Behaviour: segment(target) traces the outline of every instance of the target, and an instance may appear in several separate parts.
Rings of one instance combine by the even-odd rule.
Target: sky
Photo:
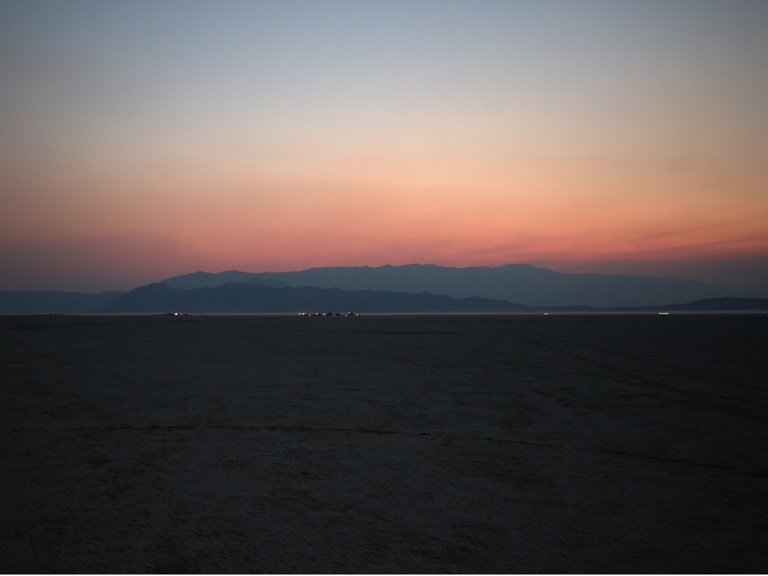
[[[195,270],[285,271],[320,266],[430,263],[451,266],[489,266],[526,262],[563,271],[671,275],[717,282],[768,287],[768,1],[406,0],[153,1],[0,0],[0,289],[120,290]]]

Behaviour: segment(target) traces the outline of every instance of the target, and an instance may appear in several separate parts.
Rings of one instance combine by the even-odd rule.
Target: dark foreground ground
[[[0,463],[0,572],[768,572],[768,383],[768,318],[761,316],[584,316],[280,318],[251,317],[0,317]]]

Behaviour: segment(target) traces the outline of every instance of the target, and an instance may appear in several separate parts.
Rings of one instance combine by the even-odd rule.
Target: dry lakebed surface
[[[767,572],[768,563],[768,317],[757,315],[635,315],[387,316],[312,318],[292,316],[0,316],[0,428],[0,572],[408,573],[621,572]]]

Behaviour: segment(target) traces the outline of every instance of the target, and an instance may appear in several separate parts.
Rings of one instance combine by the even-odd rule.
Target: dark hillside
[[[243,283],[230,283],[215,287],[185,290],[169,287],[161,282],[137,288],[123,295],[104,307],[104,312],[167,312],[174,311],[220,313],[254,313],[320,311],[391,312],[500,312],[525,311],[527,307],[507,302],[478,298],[459,299],[425,293],[412,294],[387,291],[326,289],[311,287],[286,287],[276,288],[262,285]]]

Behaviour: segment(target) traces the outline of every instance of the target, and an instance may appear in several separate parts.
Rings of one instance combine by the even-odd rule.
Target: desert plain
[[[0,496],[0,572],[160,573],[313,573],[768,572],[768,317],[760,315],[637,315],[381,316],[300,318],[295,316],[52,316],[0,317]]]

